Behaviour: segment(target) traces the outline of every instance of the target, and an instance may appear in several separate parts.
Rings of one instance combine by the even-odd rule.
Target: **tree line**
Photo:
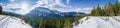
[[[34,19],[23,17],[25,18],[21,17],[19,18],[23,19],[26,23],[28,23],[34,28],[72,28],[72,23],[76,23],[77,24],[79,19],[80,19],[84,16],[77,16],[73,18],[69,17],[64,18],[60,19],[58,18],[46,19],[42,18]]]
[[[95,7],[93,9],[91,12],[90,16],[120,16],[120,4],[118,0],[115,0],[117,1],[113,4],[110,2],[106,4],[105,5],[104,7],[100,7],[99,4]]]

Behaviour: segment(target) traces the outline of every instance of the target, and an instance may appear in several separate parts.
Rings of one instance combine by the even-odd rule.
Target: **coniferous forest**
[[[105,5],[104,7],[100,7],[99,4],[95,7],[92,9],[94,10],[92,10],[90,15],[93,16],[120,16],[120,2],[119,4],[118,0],[116,0],[116,2],[114,4],[110,2],[106,4]]]

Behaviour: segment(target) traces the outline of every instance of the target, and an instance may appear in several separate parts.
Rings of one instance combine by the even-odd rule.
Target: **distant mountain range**
[[[59,17],[57,18],[63,17],[70,16],[68,17],[78,16],[82,16],[87,15],[85,13],[77,12],[62,12],[55,10],[51,10],[47,8],[39,7],[36,8],[31,11],[29,12],[31,13],[26,14],[26,16],[33,17],[39,17],[50,18],[54,18]]]
[[[77,12],[62,12],[55,10],[51,10],[47,8],[41,7],[37,7],[35,8],[31,11],[25,15],[16,14],[11,12],[6,12],[4,13],[9,14],[15,16],[24,16],[34,18],[41,18],[39,17],[46,18],[57,18],[68,17],[81,16],[85,16],[86,14],[85,13]]]

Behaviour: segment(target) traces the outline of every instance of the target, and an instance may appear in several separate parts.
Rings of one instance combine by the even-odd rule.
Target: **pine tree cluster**
[[[107,5],[106,3],[104,7],[100,7],[98,3],[97,7],[94,7],[93,10],[92,10],[90,15],[93,16],[120,16],[120,2],[119,4],[118,0],[116,0],[115,4],[112,4],[110,1]]]

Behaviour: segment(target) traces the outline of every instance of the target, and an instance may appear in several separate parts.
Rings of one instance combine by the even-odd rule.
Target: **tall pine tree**
[[[2,14],[2,6],[0,6],[0,14]]]
[[[95,8],[94,6],[93,10],[92,10],[90,15],[93,16],[95,16],[94,12],[95,14]]]
[[[112,3],[109,2],[109,12],[108,10],[109,16],[115,16],[115,11],[114,11]]]
[[[98,3],[95,13],[95,16],[101,16],[101,8]]]

